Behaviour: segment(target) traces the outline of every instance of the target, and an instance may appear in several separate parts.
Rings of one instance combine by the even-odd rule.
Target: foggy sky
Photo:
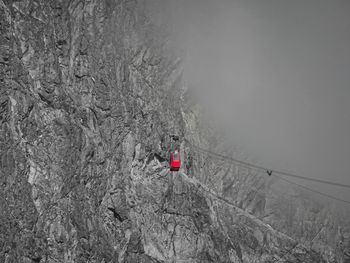
[[[163,19],[169,24],[178,47],[186,51],[185,76],[189,88],[194,89],[200,101],[212,114],[220,119],[233,142],[262,164],[273,168],[293,172],[304,176],[329,180],[350,184],[350,92],[350,1],[325,1],[321,0],[297,1],[248,1],[176,0],[178,1],[155,1]],[[344,189],[299,181],[298,182],[314,188],[350,200],[349,189]]]

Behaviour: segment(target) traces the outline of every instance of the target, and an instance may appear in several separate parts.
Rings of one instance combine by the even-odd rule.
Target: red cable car
[[[179,171],[179,170],[181,166],[180,153],[176,150],[175,152],[170,154],[170,171]]]

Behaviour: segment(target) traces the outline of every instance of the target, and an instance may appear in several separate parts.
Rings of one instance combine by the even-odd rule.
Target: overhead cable
[[[267,169],[267,168],[253,164],[227,156],[210,151],[198,146],[192,144],[188,142],[194,149],[197,149],[197,152],[210,154],[212,156],[229,161],[238,165],[242,167],[248,168],[252,168],[256,170],[266,172],[269,176],[272,175],[282,180],[295,185],[304,189],[318,194],[334,200],[350,204],[350,201],[345,200],[328,194],[322,192],[308,187],[289,180],[279,175],[290,176],[296,178],[327,184],[344,187],[346,188],[350,188],[350,185],[343,184],[331,182],[323,180],[315,179],[301,176],[276,170]]]
[[[292,177],[304,180],[316,182],[331,185],[337,186],[339,187],[350,188],[350,185],[346,184],[329,181],[315,178],[306,177],[290,173],[272,169],[269,169],[265,167],[257,165],[251,163],[236,159],[231,157],[216,153],[198,146],[191,144],[191,146],[209,154],[215,156],[220,157],[220,158],[229,160],[235,163],[240,164],[247,168],[254,168],[252,169],[263,171],[268,173],[269,175],[274,174],[278,174],[280,175]]]

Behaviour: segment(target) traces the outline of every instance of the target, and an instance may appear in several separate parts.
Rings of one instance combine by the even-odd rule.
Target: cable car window
[[[176,151],[174,154],[174,159],[177,160],[178,160],[178,153]]]

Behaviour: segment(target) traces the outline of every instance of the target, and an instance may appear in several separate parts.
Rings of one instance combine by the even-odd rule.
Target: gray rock
[[[201,111],[193,104],[181,81],[181,59],[170,51],[164,39],[164,32],[149,23],[144,1],[89,0],[11,1],[0,0],[0,200],[0,262],[85,262],[311,262],[332,262],[325,255],[314,251],[297,240],[275,230],[259,219],[266,210],[266,192],[254,193],[249,186],[256,185],[257,189],[268,189],[267,183],[249,176],[244,182],[240,176],[232,177],[236,168],[225,166],[216,173],[222,180],[209,177],[208,167],[201,167],[203,160],[183,138],[198,142],[209,140],[208,125],[197,126]],[[167,163],[170,143],[169,135],[175,132],[180,134],[182,161],[188,164],[178,173],[170,174]],[[335,262],[347,262],[346,256],[338,256]],[[342,253],[345,242],[338,249],[337,256]],[[218,141],[217,136],[212,136],[211,142]],[[329,245],[329,254],[335,253]],[[219,167],[214,161],[211,167]]]

